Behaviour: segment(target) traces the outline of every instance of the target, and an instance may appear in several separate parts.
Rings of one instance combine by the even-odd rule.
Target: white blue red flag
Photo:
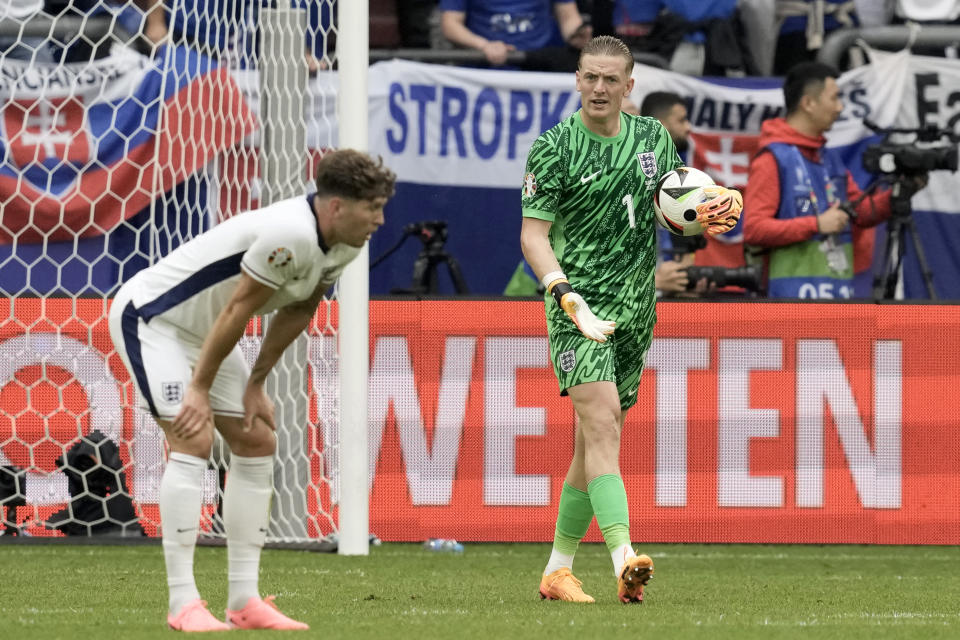
[[[108,58],[91,62],[47,65],[5,59],[0,75],[0,202],[4,203],[0,243],[68,240],[105,234],[119,223],[146,208],[155,197],[167,191],[256,128],[256,122],[231,76],[207,57],[184,47],[165,46],[151,59],[116,45]]]

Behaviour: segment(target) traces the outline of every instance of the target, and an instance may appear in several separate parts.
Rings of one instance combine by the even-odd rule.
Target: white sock
[[[270,505],[273,492],[273,456],[253,457],[242,457],[232,454],[223,501],[223,514],[228,546],[228,609],[237,611],[245,607],[250,598],[259,598],[258,581],[260,557],[270,517]]]
[[[160,485],[159,505],[162,529],[162,539],[169,592],[169,613],[177,614],[183,605],[200,597],[193,575],[193,562],[202,503],[202,475],[208,463],[202,458],[178,452],[171,452]]]
[[[544,572],[545,576],[561,568],[566,567],[572,571],[574,559],[574,555],[570,554],[570,555],[562,553],[554,547],[552,551]]]
[[[626,560],[635,556],[636,555],[631,545],[625,544],[619,547],[611,553],[611,557],[613,565],[614,575],[618,576]]]

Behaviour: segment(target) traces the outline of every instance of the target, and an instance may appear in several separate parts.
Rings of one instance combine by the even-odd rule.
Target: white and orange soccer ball
[[[657,184],[654,194],[654,209],[657,222],[674,235],[685,236],[697,235],[703,232],[704,228],[697,220],[697,206],[713,198],[717,194],[707,194],[702,187],[715,185],[714,181],[707,173],[691,167],[681,167],[665,174]]]

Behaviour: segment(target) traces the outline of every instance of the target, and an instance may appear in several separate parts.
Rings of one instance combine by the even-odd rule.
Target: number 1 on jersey
[[[627,208],[629,224],[630,228],[634,229],[636,225],[634,204],[632,194],[628,193],[623,197],[622,202]]]

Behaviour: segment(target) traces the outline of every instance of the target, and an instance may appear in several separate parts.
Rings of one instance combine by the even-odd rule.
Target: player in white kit
[[[307,625],[284,616],[273,604],[272,596],[262,600],[258,590],[259,559],[269,521],[276,440],[273,403],[263,390],[266,376],[289,344],[307,328],[322,297],[383,221],[383,207],[394,192],[395,174],[365,154],[348,149],[327,153],[318,163],[315,195],[293,198],[231,218],[181,246],[124,284],[115,297],[108,316],[111,339],[140,391],[142,405],[151,412],[165,434],[171,450],[160,487],[160,514],[169,593],[168,626],[183,631],[209,631],[239,628],[307,629]],[[228,597],[225,624],[213,616],[200,596],[193,577],[193,559],[202,504],[202,479],[217,428],[232,451],[223,504],[228,550]],[[249,370],[238,345],[250,318],[275,311],[254,366]]]

